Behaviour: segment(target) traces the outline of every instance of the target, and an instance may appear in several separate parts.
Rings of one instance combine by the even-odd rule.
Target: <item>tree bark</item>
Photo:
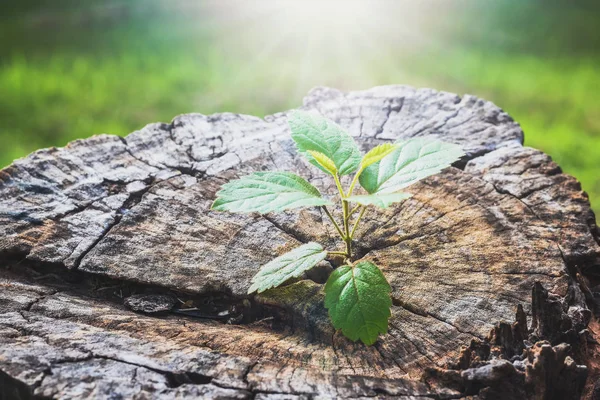
[[[299,244],[316,240],[334,251],[343,247],[320,208],[266,215],[235,215],[208,210],[217,190],[227,180],[258,170],[283,170],[299,173],[327,193],[335,194],[333,183],[296,153],[283,113],[260,118],[235,114],[181,115],[168,124],[152,124],[123,138],[106,134],[73,142],[63,148],[42,149],[0,171],[0,398],[104,398],[110,395],[126,398],[255,398],[259,399],[352,398],[578,399],[584,394],[593,399],[593,385],[598,376],[594,302],[600,267],[600,250],[594,216],[577,180],[567,175],[543,152],[522,146],[523,134],[517,122],[493,104],[478,98],[403,86],[389,86],[347,93],[325,88],[314,89],[305,99],[302,109],[315,109],[346,127],[365,151],[377,144],[418,136],[432,136],[461,145],[467,154],[456,165],[409,188],[412,198],[390,209],[367,211],[352,247],[357,259],[370,259],[380,266],[392,287],[393,308],[388,332],[371,347],[349,341],[333,329],[323,306],[323,283],[338,260],[331,258],[299,280],[256,296],[246,295],[252,277],[264,263]]]

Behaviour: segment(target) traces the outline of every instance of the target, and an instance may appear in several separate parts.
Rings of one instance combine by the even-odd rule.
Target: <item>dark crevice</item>
[[[120,221],[122,217],[122,214],[118,213],[113,217],[113,221],[107,226],[106,226],[102,232],[91,245],[78,256],[73,265],[77,269],[80,265],[84,257],[88,255],[106,236],[114,226],[116,226]]]
[[[200,159],[196,158],[193,154],[192,148],[193,144],[186,147],[185,152],[188,158],[193,162],[200,162],[209,161],[226,155],[229,152],[225,150],[221,151],[216,151],[216,146],[206,146],[211,149],[212,153],[210,156],[205,159]],[[184,125],[182,123],[177,125],[175,120],[169,124],[165,124],[163,128],[168,131],[169,135],[169,139],[173,142],[178,146],[183,146],[181,142],[180,144],[175,138],[173,131],[176,127],[180,127]],[[218,140],[223,144],[223,140],[219,136]]]
[[[8,374],[0,369],[0,399],[13,400],[25,400],[42,399],[38,396],[34,396],[33,391],[28,385],[21,381],[12,377]]]
[[[395,306],[400,307],[412,313],[413,314],[423,317],[427,317],[429,316],[427,312],[428,311],[423,310],[412,304],[404,301],[396,297],[392,296],[392,304]]]
[[[129,147],[127,140],[123,137],[119,137],[122,142],[124,143],[126,152],[133,158],[138,161],[154,169],[158,169],[159,171],[172,170],[180,172],[182,174],[187,175],[198,178],[202,178],[206,176],[204,171],[197,170],[192,167],[179,165],[175,166],[167,165],[161,163],[157,165],[153,164],[134,154]]]
[[[105,199],[109,196],[121,193],[123,187],[132,182],[111,180],[107,178],[103,178],[101,185],[107,189],[107,194],[84,202],[78,205],[76,205],[70,210],[47,217],[47,219],[54,221],[59,221],[70,216],[80,213],[94,206],[99,202]],[[14,220],[18,220],[27,222],[37,226],[44,225],[44,220],[31,217],[28,213],[23,211],[24,212],[0,212],[0,215],[4,215]],[[76,203],[80,203],[80,201],[75,199],[68,199]],[[146,179],[146,181],[153,179],[151,177]]]
[[[163,129],[167,131],[170,140],[178,146],[182,146],[182,144],[176,141],[174,135],[173,131],[175,127],[175,121],[173,121],[169,124],[164,124]],[[183,167],[180,166],[176,167],[171,167],[178,170],[183,173],[194,176],[198,173],[203,174],[199,171],[197,171],[190,167]],[[201,161],[195,158],[192,153],[192,145],[190,144],[185,150],[187,157],[193,162],[197,162]],[[177,126],[182,126],[181,124]]]
[[[546,223],[546,221],[536,213],[534,209],[526,202],[522,199],[527,196],[522,196],[520,197],[507,190],[505,190],[490,182],[487,183],[490,183],[497,193],[504,194],[509,196],[513,198],[519,202],[528,209],[531,214],[537,219],[542,222]],[[528,195],[536,191],[537,190],[533,190],[526,195]]]
[[[242,376],[242,380],[249,388],[248,376],[254,368],[258,365],[258,361],[257,361],[250,364],[243,373]]]
[[[79,206],[78,206],[71,210],[60,214],[58,214],[52,217],[51,220],[56,221],[60,220],[66,217],[77,214],[84,211],[93,205],[95,202],[100,201],[104,199],[104,197],[102,197],[85,203]],[[42,223],[43,225],[43,220]]]
[[[195,372],[187,371],[175,372],[145,365],[121,359],[117,357],[111,357],[103,355],[93,354],[92,358],[109,360],[130,365],[141,368],[144,368],[162,375],[165,377],[170,388],[176,388],[182,385],[186,384],[203,385],[212,383],[214,377],[212,377]]]
[[[389,391],[385,387],[363,387],[364,392],[355,396],[345,396],[342,398],[349,399],[380,398],[383,396],[386,398],[404,398],[404,396],[412,398],[420,398],[436,400],[449,399],[460,399],[466,397],[463,395],[441,395],[435,392],[422,394],[418,393],[417,394],[408,392],[400,393],[395,392],[391,386]],[[322,393],[307,391],[302,391],[292,390],[287,392],[274,390],[257,390],[252,392],[254,399],[258,394],[291,396],[305,396],[309,399],[318,397]]]
[[[171,310],[145,315],[160,317],[171,314],[192,320],[208,319],[231,324],[249,324],[268,317],[274,317],[278,322],[287,319],[286,310],[259,305],[253,298],[236,297],[224,292],[213,292],[195,293],[176,290],[161,286],[138,283],[127,280],[120,280],[80,270],[69,270],[59,263],[36,262],[13,255],[12,261],[7,259],[5,263],[0,264],[0,274],[7,278],[18,278],[37,285],[42,284],[46,287],[54,289],[53,293],[42,295],[26,307],[25,312],[30,310],[44,300],[58,293],[63,293],[74,296],[104,301],[124,307],[124,299],[135,294],[152,296],[157,295],[166,295],[178,300]]]
[[[554,243],[564,263],[566,272],[568,273],[571,278],[569,285],[572,285],[576,280],[576,273],[577,265],[586,264],[580,261],[585,261],[582,257],[573,259],[572,257],[566,257],[560,244],[557,240],[553,240]],[[545,187],[530,191],[525,195],[521,197],[515,195],[509,191],[498,187],[493,184],[492,185],[497,192],[501,194],[505,194],[517,200],[528,209],[535,218],[544,223],[547,222],[526,202],[522,199],[538,190],[543,190]]]
[[[390,104],[387,105],[386,110],[386,115],[384,120],[377,128],[374,135],[374,139],[378,139],[378,135],[379,135],[383,132],[386,125],[392,113],[392,112],[399,113],[402,109],[404,102],[405,98],[401,97],[398,102],[394,103],[394,100],[397,100],[397,98],[390,98]],[[362,136],[362,124],[360,132]],[[361,122],[365,121],[361,118]]]
[[[260,216],[270,223],[275,227],[284,233],[294,238],[299,242],[304,244],[310,242],[311,240],[300,233],[281,224],[280,224],[268,214],[263,214]]]
[[[306,391],[300,391],[292,390],[287,392],[283,391],[278,391],[272,390],[274,391],[262,390],[254,390],[250,392],[252,392],[253,396],[252,398],[255,399],[257,395],[262,394],[270,395],[274,395],[291,396],[289,395],[298,396],[307,396],[310,400],[312,397],[312,395],[317,395],[317,393]]]
[[[23,310],[26,311],[30,311],[34,305],[35,305],[46,298],[57,293],[56,291],[52,291],[52,292],[46,295],[42,295],[27,305]]]
[[[589,299],[582,290],[578,281],[578,274],[582,266],[586,265],[586,257],[567,257],[564,252],[558,240],[551,239],[559,253],[565,269],[565,273],[569,276],[567,293],[561,300],[565,306],[572,306],[579,307],[582,315],[579,328],[584,330],[587,326],[591,315],[590,309],[595,309],[595,302]],[[523,199],[538,190],[543,190],[545,187],[540,188],[530,191],[525,195],[520,197],[507,190],[502,189],[495,185],[491,184],[498,193],[507,195],[515,199],[526,207],[534,217],[545,224],[547,222]],[[593,231],[589,232],[593,235]]]
[[[184,175],[188,175],[194,177],[198,179],[201,179],[207,176],[204,171],[197,170],[191,167],[177,166],[171,166],[167,169],[172,169],[177,171]]]
[[[452,164],[452,166],[463,171],[465,170],[467,164],[472,160],[476,159],[494,151],[499,148],[495,147],[493,148],[483,148],[478,151],[467,154],[463,156],[458,160]]]
[[[185,152],[189,160],[193,163],[199,163],[214,160],[224,156],[230,152],[230,151],[225,148],[222,137],[216,137],[215,139],[219,141],[223,150],[217,151],[217,146],[206,144],[206,147],[211,150],[211,154],[205,158],[197,158],[193,153],[193,143],[191,143],[185,148]],[[183,147],[183,144],[177,141],[173,131],[175,128],[183,126],[180,122],[179,125],[175,119],[169,124],[164,124],[163,129],[167,131],[169,135],[169,139],[178,146]],[[199,171],[192,168],[182,167],[170,167],[179,170],[193,176],[201,177],[205,175],[203,171]],[[186,170],[189,172],[184,172]]]
[[[28,212],[24,211],[1,211],[0,216],[5,217],[17,221],[21,221],[26,222],[35,226],[42,226],[45,222],[39,218],[31,217]]]
[[[152,168],[153,169],[159,169],[163,166],[160,166],[154,165],[143,159],[138,157],[133,153],[129,147],[129,145],[126,138],[124,137],[119,136],[120,141],[124,144],[125,148],[125,150],[131,157],[140,162]]]
[[[125,212],[134,207],[141,202],[144,195],[161,181],[155,181],[152,177],[152,181],[147,183],[147,186],[143,189],[139,191],[131,193],[121,208],[117,210],[112,222],[106,226],[100,235],[89,247],[78,256],[74,263],[74,268],[79,268],[80,265],[85,256],[89,254],[110,232],[113,228],[119,224]]]
[[[404,374],[408,374],[408,370],[407,372],[406,367],[401,365],[402,360],[400,357],[396,357],[392,355],[391,359],[398,368]],[[381,343],[376,342],[373,346],[375,349],[379,354],[382,360],[385,360],[391,358],[385,356],[383,350],[382,352]],[[400,361],[397,359],[400,358]],[[392,325],[391,323],[390,321],[390,325]],[[397,336],[397,334],[393,336]]]
[[[64,359],[53,362],[50,367],[43,371],[43,377],[33,385],[29,385],[10,376],[0,369],[0,399],[14,399],[18,400],[43,399],[43,397],[33,394],[34,390],[41,386],[45,377],[52,374],[52,368],[58,365],[70,363],[80,363],[96,359],[110,360],[119,363],[125,364],[155,372],[165,377],[168,388],[177,388],[185,384],[202,385],[213,384],[217,386],[229,389],[237,389],[213,382],[213,377],[195,372],[187,371],[179,371],[175,372],[125,360],[115,357],[90,353],[88,357],[76,359]],[[82,351],[87,352],[87,351],[80,349]]]
[[[484,340],[484,338],[475,333],[465,331],[459,328],[455,325],[445,320],[440,317],[433,314],[410,303],[404,301],[396,297],[392,296],[392,302],[394,306],[398,306],[413,314],[417,315],[421,317],[429,317],[439,321],[446,325],[450,326],[459,332],[467,335],[475,337],[481,340]]]
[[[404,242],[428,236],[441,234],[453,228],[454,227],[448,227],[442,230],[430,233],[416,232],[391,241],[383,241],[377,242],[368,247],[364,246],[357,246],[354,252],[354,258],[358,260],[365,257],[371,253],[371,252],[383,250],[391,247],[396,246]]]

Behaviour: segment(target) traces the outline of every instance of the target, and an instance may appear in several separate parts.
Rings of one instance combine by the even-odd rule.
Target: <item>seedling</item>
[[[369,207],[386,208],[411,196],[400,190],[449,166],[464,154],[459,146],[430,138],[417,138],[375,146],[363,156],[353,138],[337,124],[317,114],[295,110],[288,120],[297,149],[313,165],[332,177],[339,192],[342,220],[338,223],[329,209],[333,202],[321,194],[318,189],[301,177],[289,172],[258,172],[223,184],[211,209],[239,213],[261,213],[278,212],[295,208],[320,207],[332,223],[344,244],[343,250],[328,251],[316,242],[306,243],[262,266],[252,280],[248,293],[260,293],[283,284],[290,279],[298,277],[328,257],[343,257],[345,263],[333,271],[326,282],[324,305],[328,310],[333,326],[354,342],[359,339],[366,345],[374,344],[380,334],[387,333],[391,304],[391,288],[381,270],[371,261],[361,260],[354,262],[352,248],[354,236],[362,218]],[[347,189],[342,186],[342,176],[354,174]],[[364,190],[363,194],[353,195],[358,183]]]

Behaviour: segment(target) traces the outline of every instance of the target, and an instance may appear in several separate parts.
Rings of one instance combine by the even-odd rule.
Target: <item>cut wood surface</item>
[[[261,118],[227,113],[211,115],[190,114],[177,117],[169,124],[152,124],[123,138],[106,134],[73,142],[63,148],[42,149],[0,171],[0,398],[105,398],[247,398],[268,399],[377,397],[381,398],[574,399],[591,395],[597,368],[589,361],[593,340],[586,329],[592,317],[593,284],[600,275],[600,252],[594,216],[577,180],[565,174],[545,153],[523,146],[523,132],[514,120],[494,104],[475,97],[401,86],[389,86],[347,93],[325,88],[313,89],[301,108],[316,110],[346,128],[365,151],[380,143],[418,136],[430,136],[461,145],[467,154],[455,165],[407,189],[414,196],[390,209],[368,211],[355,237],[356,258],[375,261],[391,284],[393,303],[389,331],[370,347],[349,341],[331,327],[323,302],[323,281],[339,260],[329,259],[297,282],[249,297],[250,278],[273,257],[311,240],[340,251],[342,244],[318,208],[268,215],[236,215],[208,210],[220,186],[229,180],[259,170],[291,171],[308,178],[316,187],[332,195],[336,192],[326,175],[309,164],[297,153],[286,122],[287,112]]]

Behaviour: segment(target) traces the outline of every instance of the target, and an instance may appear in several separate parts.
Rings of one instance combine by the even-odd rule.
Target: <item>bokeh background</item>
[[[138,0],[1,0],[0,5],[0,168],[40,147],[61,146],[74,139],[104,133],[124,135],[152,121],[170,121],[175,115],[190,112],[210,113],[224,111],[255,114],[261,116],[299,105],[304,94],[314,86],[325,85],[347,90],[361,89],[384,84],[399,83],[477,95],[495,102],[520,122],[525,132],[525,144],[547,151],[568,173],[575,175],[589,194],[597,215],[600,210],[600,1],[510,0],[420,0],[403,1],[271,0]]]

